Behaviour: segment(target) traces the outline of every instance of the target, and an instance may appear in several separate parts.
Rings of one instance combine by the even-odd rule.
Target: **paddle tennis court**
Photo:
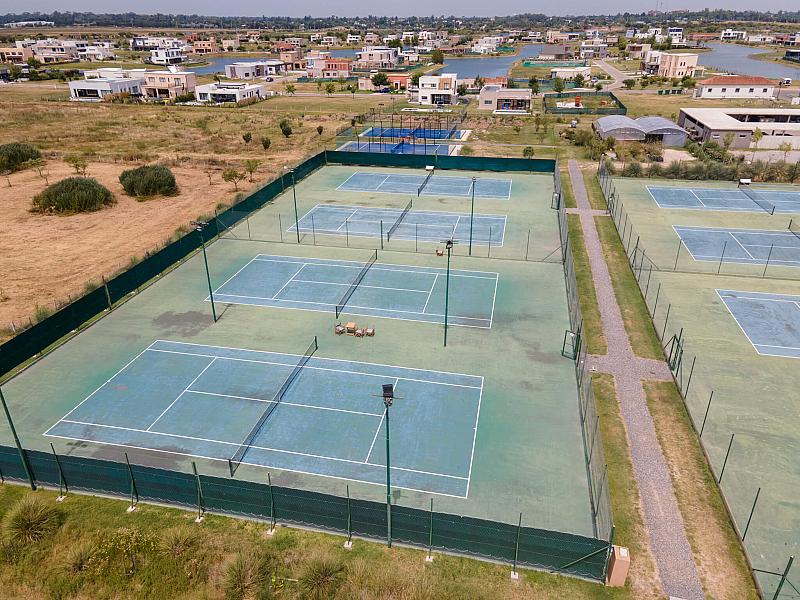
[[[369,208],[335,205],[316,205],[299,220],[300,232],[307,234],[325,234],[352,237],[382,238],[392,240],[439,242],[450,239],[458,243],[468,243],[470,239],[470,214],[433,211],[411,210],[388,208]],[[503,246],[507,218],[503,215],[475,214],[472,218],[471,236],[473,245],[490,245],[494,247]],[[296,228],[293,224],[287,231],[295,232]]]
[[[647,190],[660,208],[675,209],[673,208],[702,210],[725,211],[763,212],[772,213],[800,213],[800,192],[791,191],[769,190],[761,188],[749,188],[748,192],[752,196],[737,188],[691,188],[647,186]]]
[[[453,145],[434,143],[427,144],[418,143],[414,144],[401,141],[395,144],[387,142],[359,141],[348,141],[336,149],[340,151],[357,152],[369,152],[403,154],[442,155],[449,155],[455,152],[457,145]]]
[[[335,189],[339,191],[349,191],[438,196],[471,197],[474,191],[475,198],[508,200],[510,196],[512,183],[511,179],[483,178],[477,178],[473,181],[470,177],[447,176],[434,174],[428,179],[428,175],[380,173],[357,171]]]
[[[381,394],[381,384],[393,383],[396,398],[391,410],[392,482],[396,487],[450,496],[467,497],[483,386],[483,377],[326,358],[156,340],[45,432],[45,436],[224,461],[239,455],[240,464],[376,484],[385,485],[385,410]],[[253,424],[258,423],[272,404],[274,408],[252,438]],[[297,346],[304,346],[309,340],[297,340]],[[253,440],[240,450],[244,440]]]
[[[214,300],[226,303],[327,312],[333,317],[338,305],[344,314],[437,323],[444,323],[445,296],[447,283],[446,269],[417,266],[375,263],[371,265],[352,261],[265,255],[258,254],[214,291]],[[450,270],[448,324],[484,328],[491,328],[498,279],[498,273]]]
[[[759,230],[673,226],[674,230],[694,259],[700,261],[719,261],[729,263],[760,264],[773,264],[789,266],[800,266],[800,238],[789,230]]]
[[[719,295],[745,335],[758,353],[764,355],[794,358],[800,358],[800,296],[769,293],[723,290],[716,290]]]
[[[412,137],[420,139],[460,139],[464,136],[465,132],[461,130],[454,129],[420,128],[396,127],[370,127],[361,134],[361,136],[370,137],[388,137],[399,138]]]

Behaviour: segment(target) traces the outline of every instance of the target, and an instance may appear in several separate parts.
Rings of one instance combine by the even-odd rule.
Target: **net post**
[[[197,516],[194,521],[197,523],[202,523],[204,519],[204,513],[205,511],[204,502],[200,477],[197,470],[196,464],[193,460],[192,466],[195,482],[197,498]]]
[[[676,253],[673,269],[673,271],[676,271],[677,267],[677,265],[680,253],[683,242],[682,238],[679,237],[679,242],[678,249]]]
[[[703,433],[706,422],[710,409],[714,393],[714,391],[712,390],[709,397],[701,426],[700,432],[699,433],[699,437],[702,438]]]
[[[316,246],[316,239],[315,226],[314,217],[312,213],[310,216],[311,217],[312,235],[312,244]]]
[[[270,507],[270,527],[268,531],[267,530],[267,535],[271,536],[275,534],[276,521],[275,510],[274,497],[273,490],[271,482],[271,477],[270,473],[267,473],[268,479],[268,484]]]
[[[519,580],[519,573],[517,572],[518,554],[520,537],[521,531],[522,513],[520,512],[515,544],[513,564],[512,568],[511,577],[512,580]]]
[[[381,218],[380,223],[380,247],[382,251],[384,248],[383,241],[384,243],[383,225],[383,221]]]
[[[723,245],[723,249],[720,258],[718,266],[717,273],[718,275],[720,272],[723,261],[727,245],[727,240],[725,240]]]
[[[33,474],[29,464],[27,456],[21,444],[3,394],[2,392],[2,388],[0,388],[0,405],[1,403],[18,452],[19,456],[26,474],[31,490],[36,490],[36,486]]]
[[[744,543],[747,534],[749,529],[751,522],[761,491],[761,487],[759,487],[755,496],[742,536],[742,542]]]
[[[63,470],[58,456],[55,450],[53,443],[51,442],[50,444],[54,459],[58,469],[59,473],[59,495],[56,499],[57,502],[61,502],[65,499],[68,492],[68,486],[64,476]]]
[[[489,229],[489,235],[487,245],[487,258],[490,258],[491,249],[492,231],[492,227],[490,224]]]
[[[429,525],[429,534],[428,553],[425,559],[427,563],[433,562],[432,549],[433,527],[433,496],[430,500]]]
[[[418,223],[415,223],[415,252],[418,252]]]
[[[283,233],[282,222],[281,214],[279,212],[278,217],[279,227],[279,231],[280,241],[282,242],[284,241],[283,237]]]
[[[131,513],[137,509],[138,501],[139,501],[138,490],[136,486],[135,480],[130,462],[127,453],[125,453],[125,458],[128,474],[130,481],[130,496],[131,502],[125,512]]]
[[[774,242],[770,247],[764,269],[762,274],[762,278],[764,278],[766,274],[774,247]]]
[[[248,234],[248,240],[252,240],[249,219],[249,213],[246,213],[245,216]]]
[[[346,242],[346,247],[350,248],[349,247],[349,216],[345,221],[344,226],[345,224]]]
[[[347,539],[344,544],[344,548],[348,550],[352,550],[352,529],[351,506],[351,501],[349,491],[349,483],[346,487],[347,511]]]
[[[525,261],[527,261],[528,260],[531,232],[530,228],[529,228],[527,236],[526,248],[525,255]]]
[[[728,460],[731,450],[735,435],[735,433],[732,433],[723,463],[717,483],[721,486],[721,483]]]
[[[108,308],[110,311],[112,308],[112,303],[109,290],[108,289],[107,282],[104,276],[102,278],[102,283]]]

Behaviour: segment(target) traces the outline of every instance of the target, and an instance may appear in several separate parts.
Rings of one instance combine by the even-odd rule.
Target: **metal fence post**
[[[195,462],[193,460],[192,465],[195,481],[197,494],[197,498],[198,514],[195,520],[196,523],[201,523],[204,519],[204,514],[205,510],[201,484],[200,477],[197,470]]]
[[[313,245],[316,245],[316,237],[315,228],[314,217],[312,213],[311,215],[312,235],[312,241]]]
[[[109,310],[113,309],[112,308],[112,303],[110,295],[105,277],[102,277],[102,282],[108,307]]]
[[[349,216],[345,221],[344,226],[345,224],[346,242],[346,247],[350,248],[349,247]]]
[[[691,363],[690,372],[687,381],[686,387],[684,391],[684,398],[687,398],[690,385],[691,382],[697,356],[695,355],[693,358],[692,365]]]
[[[279,231],[280,241],[283,242],[283,234],[282,219],[280,213],[278,215],[279,227]]]
[[[722,479],[727,462],[730,454],[733,441],[734,441],[735,433],[732,433],[726,453],[718,481],[718,484],[722,485],[721,484]]]
[[[521,529],[522,513],[520,512],[515,545],[514,555],[513,566],[511,574],[511,579],[515,580],[519,579],[519,575],[517,571],[518,554],[520,537]]]
[[[777,587],[774,595],[772,600],[778,600],[781,590],[787,578],[789,572],[793,563],[794,556],[790,556],[785,569],[783,573],[780,581]]]
[[[525,258],[526,262],[528,260],[529,250],[531,231],[529,227],[527,238],[526,247]]]
[[[32,490],[36,490],[36,486],[33,474],[28,461],[27,456],[22,446],[18,436],[3,394],[0,387],[0,404],[1,402],[10,429],[15,442],[16,447],[30,486]]]
[[[56,500],[58,502],[62,502],[66,498],[66,494],[68,491],[68,486],[64,476],[63,470],[59,459],[54,447],[52,441],[50,444],[51,448],[59,473],[59,495]]]
[[[429,532],[429,536],[428,553],[426,557],[426,562],[433,562],[432,549],[433,527],[433,498],[431,497],[430,501],[430,505]]]
[[[755,496],[747,521],[745,528],[742,535],[742,542],[744,542],[755,510],[757,502],[759,498],[761,487],[759,487]]]
[[[717,273],[718,275],[720,272],[723,261],[727,245],[727,240],[725,240],[723,245],[723,249],[721,254],[720,259],[718,266]]]
[[[714,393],[713,389],[710,394],[706,409],[699,434],[699,437],[702,437],[707,417],[709,413],[710,408]]]
[[[137,507],[139,499],[138,490],[136,486],[134,477],[131,465],[129,461],[128,455],[129,454],[125,453],[125,459],[130,480],[131,487],[130,489],[131,503],[126,510],[126,512],[130,513],[135,511]]]
[[[384,249],[384,245],[383,243],[384,239],[383,230],[383,220],[380,220],[380,247],[382,251]]]
[[[270,499],[270,520],[271,518],[270,528],[267,533],[269,535],[273,535],[275,531],[276,523],[275,508],[273,491],[271,483],[271,477],[268,472],[268,484]]]
[[[673,271],[676,271],[677,267],[677,265],[680,253],[683,242],[682,238],[679,238],[679,242],[678,249],[676,253],[674,264]]]
[[[344,548],[348,550],[352,549],[352,530],[351,507],[351,503],[349,491],[349,483],[346,487],[347,509],[347,539],[344,544]]]
[[[667,310],[661,338],[663,344],[664,337],[665,338],[668,321],[671,307],[671,304],[669,304]]]

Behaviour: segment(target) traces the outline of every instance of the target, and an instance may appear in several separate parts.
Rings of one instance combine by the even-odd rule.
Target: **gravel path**
[[[590,356],[590,368],[614,375],[621,412],[625,425],[636,478],[641,498],[645,525],[664,593],[668,596],[690,600],[700,600],[705,598],[686,534],[683,520],[677,505],[668,468],[656,436],[654,425],[645,400],[642,380],[672,380],[671,374],[665,362],[635,357],[632,350],[614,292],[594,220],[594,215],[607,213],[591,209],[579,166],[575,160],[569,160],[569,170],[578,207],[570,212],[579,214],[600,310],[602,323],[608,346],[607,356]]]

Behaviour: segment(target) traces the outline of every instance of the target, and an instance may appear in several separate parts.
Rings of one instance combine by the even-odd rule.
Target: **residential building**
[[[700,75],[704,70],[703,66],[698,66],[699,55],[695,53],[660,52],[651,50],[646,53],[643,63],[643,69],[649,74],[655,74],[662,77],[669,78],[681,78],[685,76],[696,77]]]
[[[384,46],[368,46],[356,53],[357,58],[353,65],[354,68],[363,69],[390,69],[396,67],[399,63],[399,52],[397,48],[391,48]]]
[[[364,36],[364,44],[369,45],[376,45],[380,44],[382,40],[381,40],[380,36],[374,33],[370,32]]]
[[[723,41],[743,41],[746,39],[747,35],[746,31],[742,30],[735,30],[728,28],[730,29],[724,29],[721,33],[719,38]]]
[[[484,85],[479,92],[478,110],[490,110],[496,113],[527,113],[530,111],[532,99],[532,90],[528,89],[511,89],[498,85]]]
[[[403,31],[400,37],[400,40],[405,43],[412,43],[416,36],[415,32],[411,31]]]
[[[726,145],[726,141],[730,140],[729,146],[733,148],[749,148],[752,142],[752,134],[758,128],[764,135],[758,144],[759,148],[777,148],[780,144],[788,142],[795,149],[800,149],[800,109],[762,108],[681,108],[678,119],[678,125],[688,130],[692,139],[701,142],[714,141],[721,145]]]
[[[307,59],[307,73],[308,77],[316,79],[329,79],[350,78],[350,67],[353,60],[346,58],[334,58],[327,56],[322,57]]]
[[[197,40],[192,43],[192,53],[200,55],[218,53],[220,49],[215,38],[213,37],[207,40]]]
[[[784,36],[781,42],[784,46],[795,47],[800,47],[800,32],[793,34],[788,34]],[[776,41],[778,41],[778,37],[776,34]]]
[[[408,89],[410,82],[410,75],[405,73],[403,74],[387,74],[388,78],[388,87],[396,91],[404,90]],[[371,77],[359,77],[358,82],[358,88],[362,91],[377,91],[378,89],[372,82]]]
[[[550,70],[550,79],[559,78],[568,81],[574,80],[576,76],[580,75],[583,76],[585,81],[589,81],[591,77],[591,66],[581,66],[577,67],[555,67]]]
[[[266,98],[266,89],[264,85],[250,83],[228,82],[222,82],[196,86],[195,91],[195,96],[198,102],[218,103],[236,103],[253,98]]]
[[[585,60],[596,59],[601,59],[607,57],[608,53],[608,45],[599,38],[593,38],[588,40],[584,40],[581,44],[579,52],[580,58]]]
[[[770,34],[753,34],[747,36],[746,41],[752,44],[775,44],[776,40],[775,36]]]
[[[236,51],[241,47],[243,43],[243,38],[239,35],[237,35],[232,38],[222,39],[221,42],[221,48],[223,52]]]
[[[669,27],[667,31],[667,36],[673,45],[678,45],[683,44],[684,41],[683,28],[677,27]]]
[[[47,21],[37,20],[35,21],[21,21],[5,23],[4,22],[3,27],[10,28],[41,27],[51,27],[55,26],[55,22]]]
[[[136,51],[148,51],[156,49],[169,48],[176,48],[185,49],[186,43],[182,40],[172,37],[138,36],[129,40],[130,49]]]
[[[169,70],[157,71],[146,71],[144,75],[143,96],[149,100],[173,100],[178,96],[194,92],[196,85],[196,77],[194,72],[180,70],[171,66]]]
[[[280,61],[285,64],[285,69],[289,71],[304,71],[306,68],[307,62],[302,49],[297,48],[294,49],[283,51],[279,53]],[[309,54],[310,54],[315,51],[310,51]]]
[[[620,39],[618,35],[606,35],[604,39],[605,43],[609,46],[617,46],[619,42],[619,38]]]
[[[285,72],[285,65],[283,61],[278,59],[263,59],[256,61],[245,61],[230,63],[225,66],[225,76],[230,79],[249,80],[262,77],[278,75]]]
[[[453,73],[446,73],[439,75],[429,75],[420,77],[416,98],[412,97],[412,101],[416,100],[419,104],[426,105],[451,105],[456,104],[458,100],[457,91],[457,76]]]
[[[763,77],[730,75],[711,77],[702,81],[697,84],[695,95],[699,98],[741,99],[743,98],[750,99],[757,98],[766,99],[774,97],[776,84],[772,81]]]
[[[154,64],[165,65],[169,65],[180,64],[186,60],[186,56],[181,49],[175,48],[163,48],[163,49],[150,50],[150,62]]]
[[[355,44],[360,44],[361,42],[361,35],[355,34],[348,34],[346,38],[346,42],[348,45]]]
[[[251,43],[256,43],[261,41],[261,32],[258,30],[248,30],[245,34],[247,41]]]
[[[0,47],[0,63],[7,63],[20,65],[21,64],[25,64],[27,60],[34,57],[33,51],[29,48],[11,47]]]
[[[89,42],[82,40],[71,40],[49,39],[42,40],[32,39],[17,40],[14,45],[19,48],[26,48],[30,50],[38,61],[46,64],[75,61],[80,60],[80,53],[89,46]]]
[[[545,44],[539,54],[539,59],[548,60],[570,60],[574,58],[575,54],[574,47],[564,44]]]
[[[87,62],[91,62],[107,60],[113,60],[116,56],[111,48],[110,43],[99,43],[97,44],[88,46],[79,51],[79,60]]]
[[[414,64],[420,62],[420,55],[419,51],[415,50],[401,50],[398,52],[398,56],[401,62],[405,64]]]
[[[69,81],[70,99],[74,101],[101,102],[111,96],[122,94],[129,94],[132,96],[141,96],[144,83],[144,78],[125,77],[117,78],[112,77],[110,78],[97,78]]]
[[[786,60],[795,62],[800,63],[800,50],[786,50],[783,59]]]
[[[397,34],[390,34],[382,38],[382,41],[384,45],[388,45],[390,41],[391,42],[396,41],[400,38]],[[366,40],[365,43],[366,45]]]
[[[300,48],[306,46],[306,38],[300,37],[286,37],[283,41],[288,44],[295,48]]]
[[[647,54],[651,49],[651,44],[645,43],[630,43],[625,47],[628,54],[629,59],[634,60],[643,60]]]
[[[526,35],[523,37],[523,41],[525,41],[537,43],[542,41],[542,32],[538,31],[528,31]]]
[[[125,78],[144,79],[145,73],[148,71],[144,68],[128,69],[117,67],[102,67],[92,70],[87,70],[83,72],[85,79],[112,79]]]
[[[321,45],[326,46],[334,46],[339,45],[339,37],[327,35],[322,37],[321,41]]]
[[[562,32],[558,30],[547,30],[545,36],[546,44],[557,44],[566,42],[579,40],[581,36],[581,32]]]

